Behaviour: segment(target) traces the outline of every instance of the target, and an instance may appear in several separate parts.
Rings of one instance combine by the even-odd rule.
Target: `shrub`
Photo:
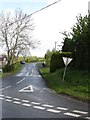
[[[10,71],[14,70],[15,67],[13,63],[12,65],[5,65],[3,68],[3,72],[12,72]]]
[[[61,52],[57,52],[53,54],[51,58],[50,65],[50,72],[54,72],[59,69],[64,67],[65,66],[63,61],[62,57],[72,57],[72,56],[71,52],[65,52],[59,53]]]

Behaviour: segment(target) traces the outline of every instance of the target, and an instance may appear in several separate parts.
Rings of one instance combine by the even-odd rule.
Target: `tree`
[[[68,35],[66,36],[65,36],[64,40],[63,51],[72,52],[73,54],[73,59],[74,57],[73,64],[74,66],[80,69],[87,69],[89,63],[88,62],[88,57],[89,59],[88,52],[88,47],[90,44],[89,45],[90,37],[90,18],[89,16],[87,17],[88,16],[82,17],[80,14],[77,18],[77,22],[72,28],[72,32],[69,34],[73,37],[71,39]]]
[[[35,47],[36,43],[35,45],[34,42],[38,43],[38,41],[33,41],[31,37],[31,31],[34,30],[34,26],[32,22],[31,16],[28,15],[22,12],[22,10],[16,10],[14,14],[12,15],[10,12],[6,13],[2,12],[0,15],[0,39],[3,44],[4,47],[6,51],[7,57],[7,65],[12,65],[16,56],[18,57],[18,56],[22,51],[23,49],[23,51],[27,49],[25,48],[35,48],[36,46]]]

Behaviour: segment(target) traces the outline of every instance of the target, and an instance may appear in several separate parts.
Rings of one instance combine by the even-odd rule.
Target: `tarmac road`
[[[90,117],[88,112],[88,108],[89,104],[74,99],[67,96],[64,96],[56,94],[56,93],[48,88],[47,87],[44,80],[39,73],[37,67],[37,63],[31,63],[29,64],[25,64],[20,72],[15,75],[9,76],[2,79],[2,86],[0,86],[0,103],[2,102],[2,110],[1,114],[2,118],[64,118],[68,119],[73,118],[81,118],[88,119],[90,120]]]

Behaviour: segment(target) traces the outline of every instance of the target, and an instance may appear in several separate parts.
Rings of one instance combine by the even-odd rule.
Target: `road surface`
[[[37,67],[37,63],[32,63],[28,64],[25,64],[20,72],[15,75],[13,75],[3,78],[1,83],[0,84],[2,84],[0,87],[0,104],[2,107],[2,111],[0,106],[0,110],[1,116],[3,118],[64,118],[68,119],[73,118],[79,118],[90,119],[90,117],[88,113],[88,108],[89,104],[71,98],[67,96],[64,96],[56,94],[56,93],[48,88],[47,87],[44,80],[39,73]]]

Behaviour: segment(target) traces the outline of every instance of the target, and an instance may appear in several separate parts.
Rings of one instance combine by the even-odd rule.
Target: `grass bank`
[[[46,81],[47,86],[52,89],[56,91],[57,93],[61,94],[65,94],[73,97],[86,102],[89,101],[90,103],[90,88],[89,90],[90,86],[89,86],[90,84],[90,77],[88,76],[88,72],[86,71],[72,70],[68,68],[66,72],[65,80],[63,83],[62,81],[64,69],[59,70],[54,73],[50,73],[50,72],[49,68],[40,68],[40,72],[43,77]]]

